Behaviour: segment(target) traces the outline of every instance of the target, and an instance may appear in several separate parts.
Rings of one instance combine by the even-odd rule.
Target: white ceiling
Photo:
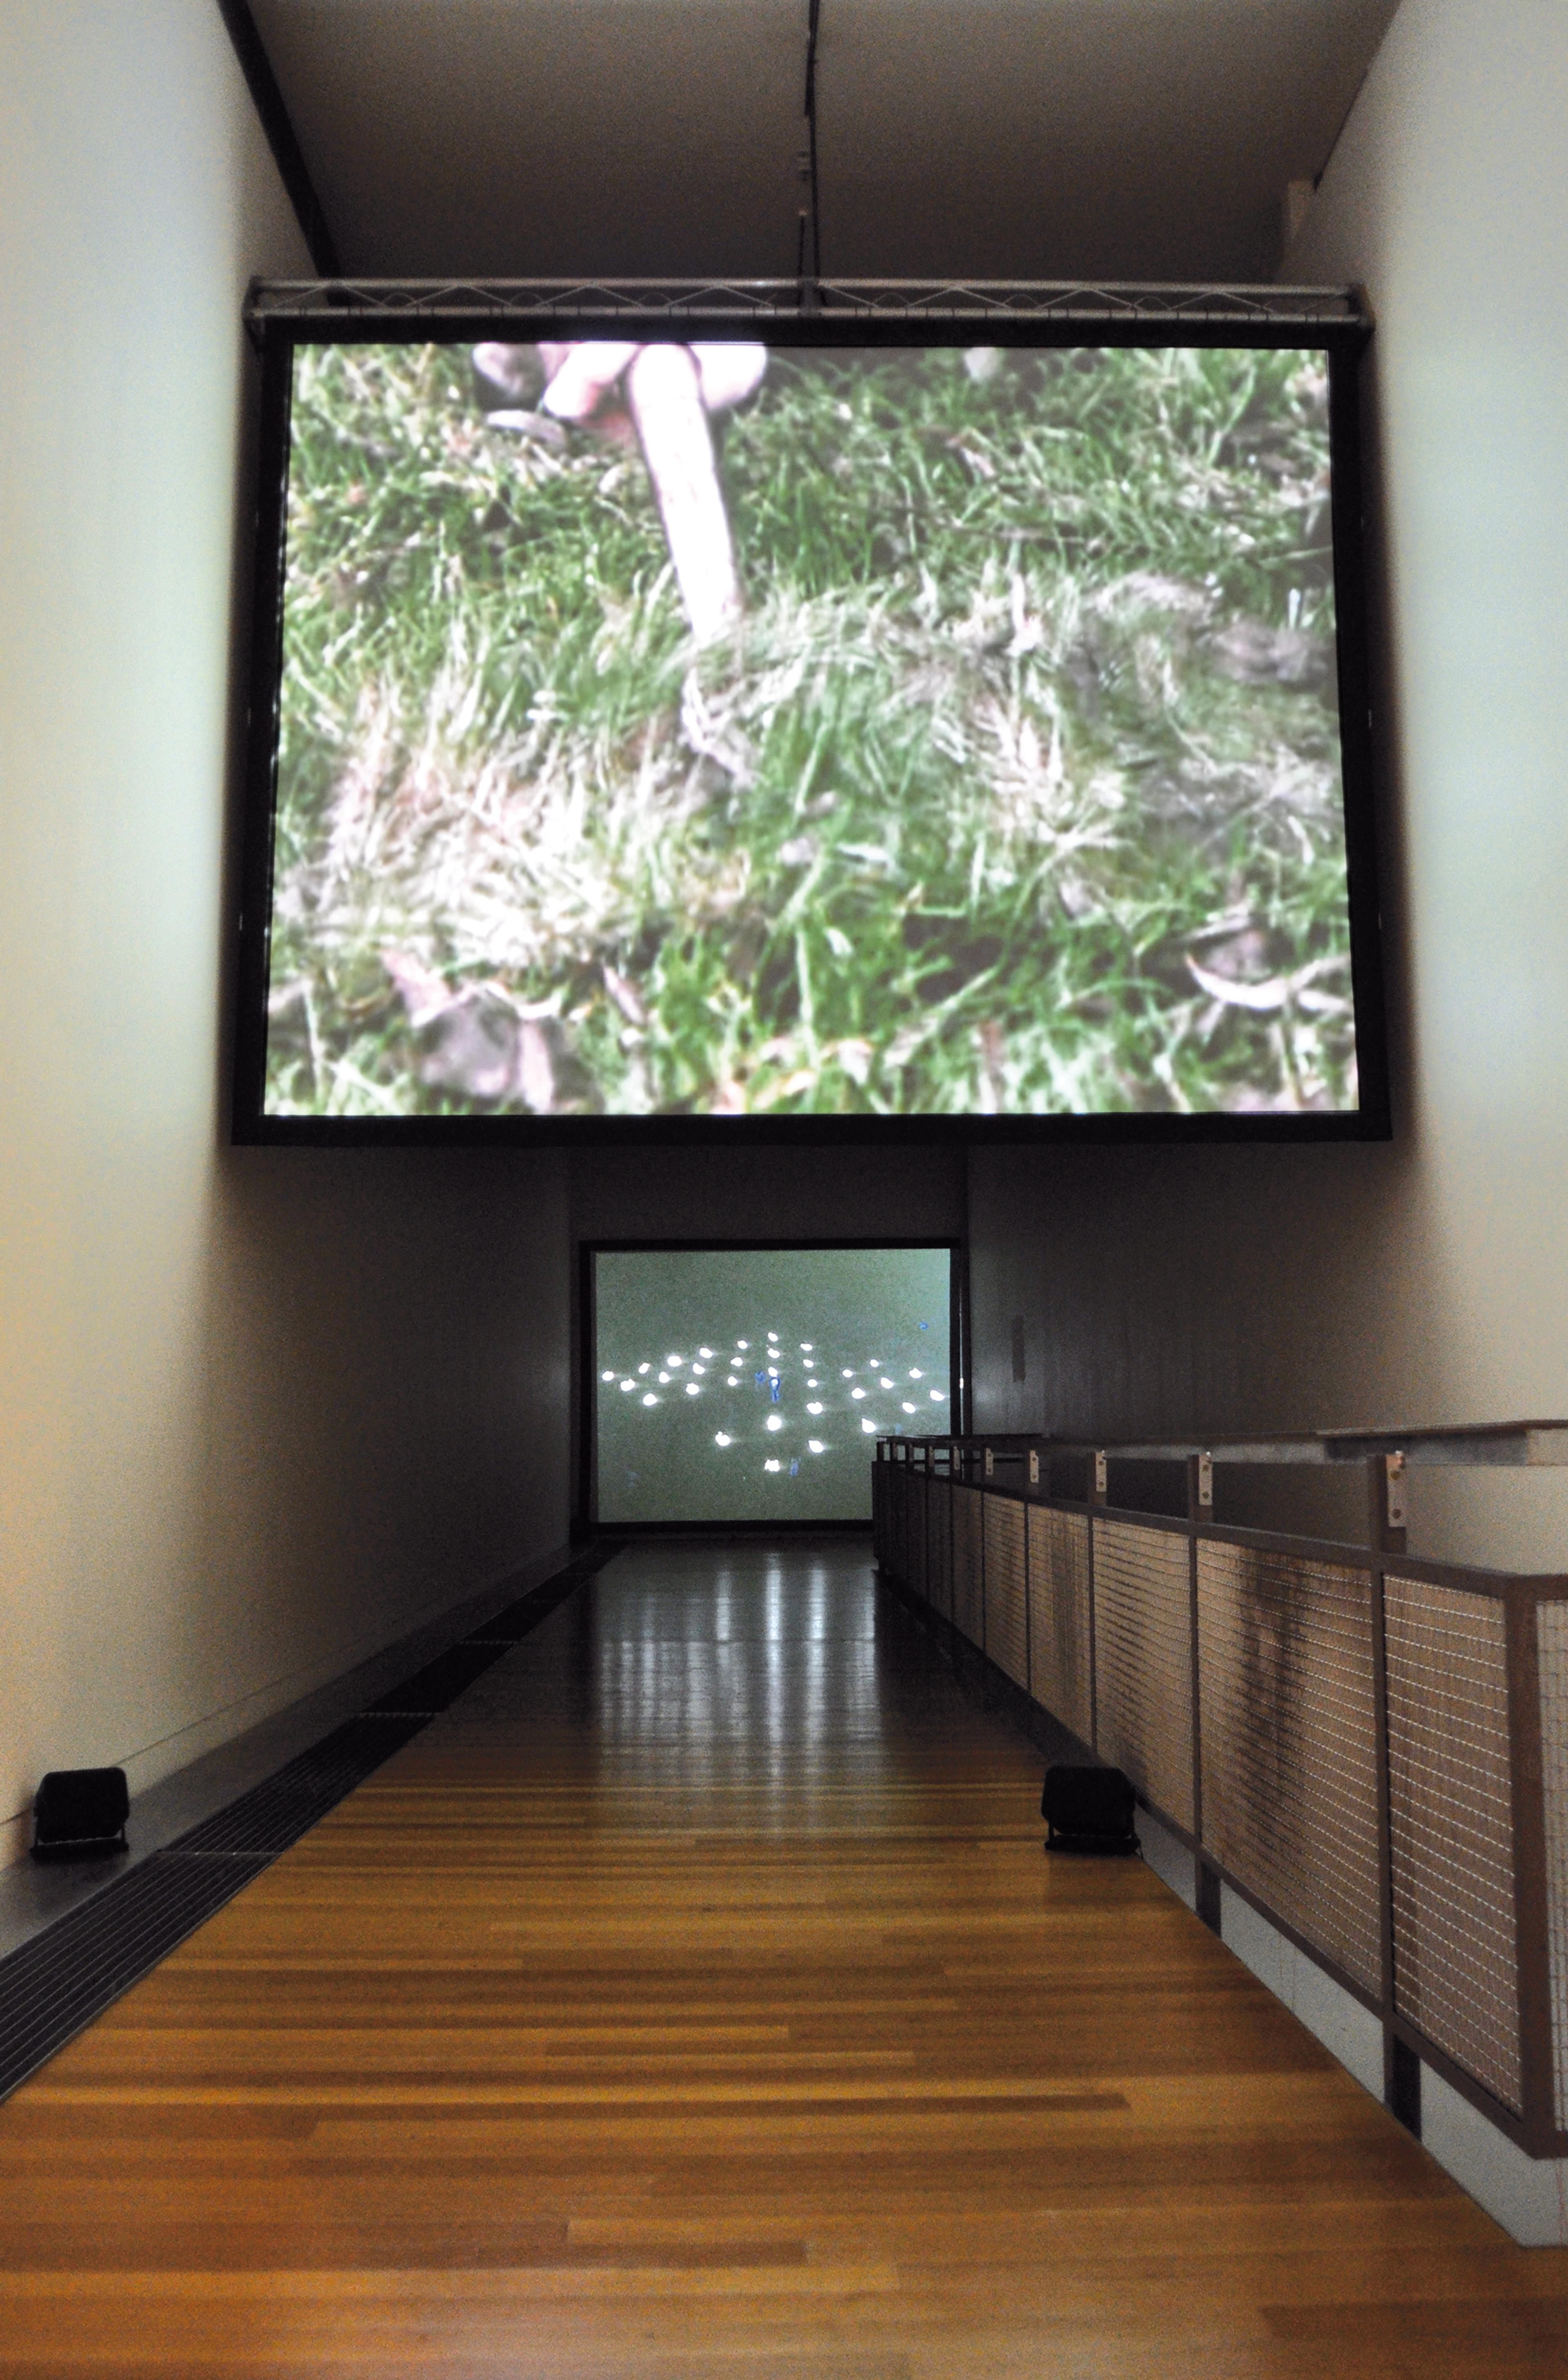
[[[819,71],[822,261],[825,274],[1265,279],[1276,269],[1284,185],[1319,172],[1398,0],[822,0]],[[256,18],[346,271],[387,275],[791,274],[795,266],[807,0],[251,0]]]

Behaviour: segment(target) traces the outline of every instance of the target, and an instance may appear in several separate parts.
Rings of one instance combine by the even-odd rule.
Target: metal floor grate
[[[457,1696],[505,1654],[508,1647],[504,1642],[479,1643],[467,1641],[452,1646],[395,1688],[367,1706],[366,1718],[408,1717],[426,1719],[444,1711]]]
[[[614,1544],[583,1555],[265,1780],[112,1882],[0,1961],[0,2099],[14,2090],[321,1820],[515,1645],[522,1641],[622,1548]]]
[[[523,1640],[582,1583],[590,1577],[625,1548],[620,1542],[612,1542],[577,1559],[565,1570],[505,1609],[461,1641],[464,1645],[494,1645],[504,1646]]]
[[[202,1821],[169,1847],[171,1852],[186,1859],[275,1858],[423,1729],[424,1716],[384,1717],[375,1709],[349,1721],[209,1819]]]
[[[271,1864],[268,1855],[188,1858],[165,1850],[155,1854],[0,1961],[0,2095],[12,2091]]]

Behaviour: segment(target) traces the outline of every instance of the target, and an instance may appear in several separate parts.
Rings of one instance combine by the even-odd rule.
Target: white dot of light
[[[909,1375],[910,1379],[918,1379],[923,1377],[923,1371],[918,1367],[911,1367]]]
[[[776,1432],[784,1427],[782,1418],[776,1415],[768,1416],[766,1427],[770,1432]]]
[[[731,1389],[737,1388],[740,1384],[736,1378],[731,1377],[726,1381],[726,1386]]]
[[[670,1377],[667,1371],[661,1370],[657,1376],[660,1385],[667,1384]]]
[[[639,1376],[646,1376],[651,1368],[650,1362],[644,1362],[638,1366],[638,1370]]]
[[[818,1378],[814,1377],[808,1378],[807,1385],[811,1388],[818,1388],[820,1384]]]
[[[779,1472],[782,1467],[781,1460],[774,1458],[766,1459],[764,1466],[765,1470],[771,1472]]]
[[[696,1382],[688,1382],[686,1386],[686,1392],[689,1398],[700,1395],[701,1390]]]
[[[867,1418],[862,1420],[861,1427],[863,1434],[875,1435],[877,1427],[873,1419]]]
[[[880,1385],[884,1389],[892,1389],[894,1384],[891,1378],[883,1376],[880,1379]]]
[[[930,1401],[939,1402],[944,1401],[944,1395],[942,1391],[934,1389],[929,1392]]]
[[[678,1354],[670,1354],[665,1357],[666,1365],[672,1369],[678,1369],[684,1365],[685,1359]]]
[[[721,1430],[715,1436],[715,1444],[721,1447],[726,1447],[732,1443],[730,1436]]]
[[[847,1379],[854,1378],[854,1371],[849,1367],[845,1367],[842,1373],[842,1377]]]
[[[767,1369],[767,1375],[770,1379],[777,1379],[782,1376],[777,1366],[770,1366]]]
[[[819,1415],[823,1411],[823,1404],[819,1401],[812,1401],[808,1402],[807,1409],[808,1413],[814,1415]]]
[[[824,1442],[812,1438],[808,1442],[809,1451],[815,1454],[820,1454],[825,1451]]]
[[[800,1352],[807,1354],[810,1354],[813,1350],[813,1342],[799,1342]]]
[[[881,1366],[882,1358],[870,1358],[869,1362],[869,1368],[879,1371]]]
[[[747,1350],[749,1343],[744,1340],[738,1340],[735,1343],[737,1348],[743,1351]]]
[[[906,1414],[914,1414],[918,1409],[915,1403],[911,1402],[904,1402],[902,1408]]]
[[[776,1330],[770,1330],[767,1334],[769,1341],[776,1341],[779,1335]]]
[[[714,1351],[703,1344],[698,1351],[699,1355],[705,1359],[711,1359]]]
[[[619,1385],[623,1393],[632,1390],[635,1387],[635,1381],[629,1378],[621,1381]]]
[[[650,1392],[645,1394],[641,1401],[644,1406],[657,1406],[662,1401],[654,1394]]]
[[[705,1375],[706,1367],[702,1363],[694,1362],[692,1368],[694,1375],[699,1377]]]
[[[851,1391],[852,1401],[862,1401],[868,1393],[864,1389],[857,1387]]]
[[[602,1381],[607,1382],[613,1381],[616,1376],[614,1370],[603,1370],[601,1376]]]

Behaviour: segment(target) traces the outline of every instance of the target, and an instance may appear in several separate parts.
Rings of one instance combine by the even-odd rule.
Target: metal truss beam
[[[934,322],[1078,325],[1090,332],[1236,326],[1238,330],[1357,331],[1371,326],[1362,295],[1355,288],[1183,284],[874,280],[335,280],[255,282],[247,301],[246,320],[258,333],[273,324],[303,334],[346,330],[531,322],[559,318],[576,322],[632,320],[834,325]]]

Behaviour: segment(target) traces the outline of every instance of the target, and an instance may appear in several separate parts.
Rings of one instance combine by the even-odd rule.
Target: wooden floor
[[[817,1548],[630,1550],[0,2110],[0,2374],[450,2374],[720,2380],[1082,2380],[1568,2373],[1568,2252],[1517,2251],[1144,1867],[1043,1857],[1037,1755],[957,1689],[853,1541]]]

